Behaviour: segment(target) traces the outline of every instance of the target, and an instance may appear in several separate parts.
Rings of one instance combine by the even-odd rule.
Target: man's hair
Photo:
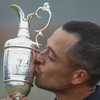
[[[88,81],[87,82],[89,86],[93,86],[97,84],[99,82],[100,78],[100,26],[97,25],[93,23],[85,21],[73,21],[69,22],[63,25],[62,28],[65,31],[75,35],[76,36],[78,36],[79,40],[69,51],[68,54],[71,59],[72,59],[76,64],[77,62],[78,67],[80,67],[84,69],[88,72],[88,74],[90,77]],[[76,67],[77,67],[77,66],[73,66]]]

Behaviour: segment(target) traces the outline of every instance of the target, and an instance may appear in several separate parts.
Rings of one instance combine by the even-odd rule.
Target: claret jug
[[[42,31],[47,28],[51,20],[51,14],[52,16],[50,9],[49,3],[45,2],[43,6],[38,8],[35,13],[30,13],[26,18],[25,15],[21,8],[17,5],[13,4],[11,6],[17,14],[19,18],[19,28],[17,37],[13,39],[7,40],[4,46],[4,50],[3,67],[3,76],[5,88],[9,96],[10,96],[15,100],[20,100],[25,96],[26,96],[30,93],[31,89],[32,86],[33,88],[33,83],[34,75],[33,70],[34,64],[36,53],[40,52],[39,51],[39,48],[40,44],[39,44],[37,39],[39,35],[43,36]],[[37,34],[35,38],[36,41],[35,42],[31,40],[30,41],[29,27],[30,29],[31,20],[36,16],[37,18],[41,18],[38,14],[39,11],[44,11],[48,13],[49,14],[49,18],[47,23],[45,27],[39,30],[35,30],[36,33],[37,31]]]

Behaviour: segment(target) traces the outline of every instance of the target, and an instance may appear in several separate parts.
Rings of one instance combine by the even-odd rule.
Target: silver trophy
[[[25,17],[24,13],[20,7],[14,4],[10,6],[16,11],[17,15],[18,13],[19,21],[19,28],[17,37],[13,39],[8,40],[5,44],[4,47],[4,52],[3,69],[3,76],[5,88],[9,96],[10,96],[15,100],[20,100],[25,96],[26,96],[30,93],[31,89],[32,86],[33,88],[33,77],[34,79],[33,69],[34,65],[33,65],[36,54],[39,50],[40,44],[39,44],[37,39],[39,35],[43,36],[42,31],[47,28],[51,20],[52,15],[50,9],[49,3],[44,3],[44,5],[43,6],[38,8],[35,13],[33,13],[29,14],[25,19]],[[48,13],[49,14],[49,18],[47,23],[45,27],[39,30],[36,30],[34,31],[38,33],[35,38],[36,41],[34,43],[33,41],[28,38],[30,38],[29,31],[31,20],[36,16],[37,18],[41,18],[38,14],[39,11],[44,11]]]

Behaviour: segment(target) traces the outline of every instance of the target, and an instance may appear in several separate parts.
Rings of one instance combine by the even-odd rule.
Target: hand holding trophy
[[[4,48],[4,52],[3,69],[3,76],[5,88],[9,96],[13,98],[15,100],[21,100],[21,99],[29,94],[32,86],[33,86],[33,80],[34,76],[33,69],[34,65],[33,65],[35,58],[37,52],[39,52],[39,45],[40,45],[37,40],[38,36],[41,35],[42,35],[42,31],[47,28],[50,23],[52,15],[50,9],[49,3],[44,3],[43,7],[39,7],[36,11],[37,12],[29,14],[25,19],[25,17],[24,13],[20,7],[14,4],[10,6],[16,11],[17,15],[18,13],[19,21],[19,29],[18,33],[17,38],[11,39],[6,42]],[[36,42],[33,42],[33,41],[28,38],[30,38],[29,31],[31,21],[35,16],[39,18],[42,18],[38,16],[38,12],[40,11],[44,11],[48,13],[49,15],[49,19],[46,26],[43,28],[39,30],[36,30],[34,31],[39,33],[35,36]]]

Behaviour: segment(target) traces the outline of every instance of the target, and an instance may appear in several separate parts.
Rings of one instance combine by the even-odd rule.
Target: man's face
[[[63,90],[68,88],[69,84],[72,84],[70,83],[72,76],[72,71],[70,67],[70,62],[69,62],[67,57],[66,54],[69,49],[74,45],[75,45],[75,42],[76,44],[78,40],[74,35],[67,32],[63,30],[61,29],[63,28],[59,28],[58,30],[54,32],[54,33],[47,41],[46,49],[41,52],[42,53],[39,53],[36,59],[38,63],[38,64],[35,69],[35,75],[36,77],[35,82],[36,86],[37,86],[44,89],[52,91],[63,91]]]

